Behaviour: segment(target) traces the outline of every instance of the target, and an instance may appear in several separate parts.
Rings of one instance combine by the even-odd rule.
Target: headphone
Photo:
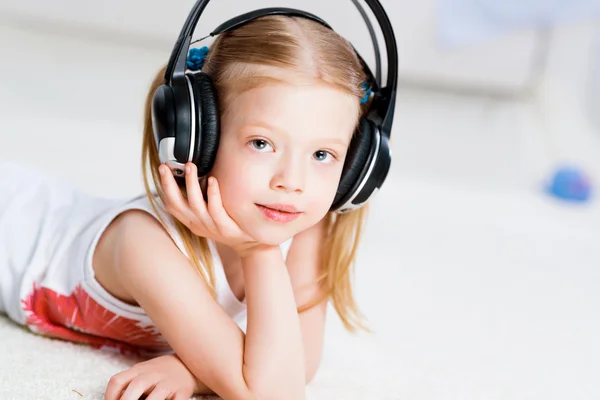
[[[220,128],[220,117],[217,94],[210,77],[206,73],[186,71],[186,63],[192,35],[199,19],[209,0],[198,0],[190,12],[171,53],[164,75],[164,82],[153,94],[151,109],[153,129],[161,163],[166,163],[177,177],[183,177],[185,162],[192,162],[197,166],[199,176],[207,175],[211,169],[215,159],[219,142]],[[375,78],[360,55],[355,51],[367,76],[366,84],[373,92],[369,109],[360,120],[349,146],[341,178],[330,211],[341,213],[356,209],[365,204],[370,197],[380,189],[387,176],[391,163],[391,151],[389,143],[396,99],[397,73],[397,51],[395,38],[391,24],[381,4],[376,0],[365,0],[378,21],[385,40],[387,60],[387,81],[385,87],[381,87],[381,62],[376,36],[366,14],[357,1],[352,0],[368,26],[375,51],[377,65]],[[300,10],[288,8],[265,8],[246,13],[233,18],[218,26],[209,36],[214,36],[234,29],[258,18],[270,15],[281,15],[307,18],[333,30],[326,22],[314,15]]]

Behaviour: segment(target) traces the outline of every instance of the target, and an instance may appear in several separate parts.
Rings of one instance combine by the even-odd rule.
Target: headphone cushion
[[[214,163],[219,142],[220,122],[220,117],[217,93],[210,76],[203,72],[193,73],[193,87],[196,106],[196,113],[199,123],[197,130],[201,140],[195,140],[195,145],[193,161],[198,168],[198,172],[199,176],[207,175],[210,171]]]
[[[157,145],[163,139],[167,137],[172,136],[175,131],[175,109],[173,91],[171,87],[164,84],[157,88],[157,89],[153,95],[151,106],[151,115],[153,131]]]
[[[363,171],[367,166],[366,164],[369,158],[373,141],[374,130],[372,124],[365,118],[361,118],[359,122],[358,128],[353,137],[350,143],[346,157],[341,178],[333,204],[335,208],[342,205],[337,203],[344,198],[352,190]]]

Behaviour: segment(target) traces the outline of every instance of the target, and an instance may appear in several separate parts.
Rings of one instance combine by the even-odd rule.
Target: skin
[[[185,398],[193,393],[215,393],[226,399],[304,398],[304,386],[315,374],[321,357],[326,306],[325,302],[299,315],[295,309],[320,293],[315,281],[318,274],[318,262],[324,237],[322,222],[333,200],[356,119],[358,101],[331,87],[321,84],[302,85],[271,84],[264,87],[252,89],[234,97],[221,121],[222,135],[205,202],[199,186],[195,167],[191,164],[186,176],[188,200],[184,200],[170,172],[162,175],[167,210],[196,234],[216,240],[228,281],[238,298],[245,298],[248,310],[248,327],[245,335],[212,298],[200,278],[160,224],[150,215],[141,211],[128,211],[116,218],[103,235],[94,254],[93,266],[99,283],[114,296],[144,308],[176,353],[141,363],[112,377],[107,387],[105,399],[136,399],[143,393],[150,393],[150,399]],[[267,204],[286,203],[302,212],[293,222],[276,222],[266,217],[256,204]],[[286,262],[277,245],[294,236]],[[181,303],[198,305],[190,308],[178,307]]]
[[[222,123],[223,134],[214,167],[210,174],[218,180],[225,208],[229,214],[243,230],[262,243],[278,244],[314,225],[325,216],[334,197],[341,174],[346,152],[353,130],[356,101],[324,85],[296,86],[280,84],[267,86],[248,91],[236,97],[230,106],[232,111],[228,112]],[[291,223],[283,224],[265,220],[253,203],[266,204],[283,203],[292,205],[304,214]]]

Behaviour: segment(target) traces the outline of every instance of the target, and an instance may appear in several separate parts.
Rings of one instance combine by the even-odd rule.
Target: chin
[[[240,226],[246,232],[256,240],[261,243],[273,246],[280,245],[301,232],[307,229],[307,221],[301,219],[290,223],[278,223],[265,220],[262,218],[250,218],[244,221]]]
[[[268,224],[259,224],[262,226],[256,226],[256,223],[253,228],[247,231],[251,236],[259,242],[265,244],[274,246],[279,245],[283,243],[298,233],[298,229],[293,229],[292,226],[287,227],[283,226],[278,227],[268,226]]]

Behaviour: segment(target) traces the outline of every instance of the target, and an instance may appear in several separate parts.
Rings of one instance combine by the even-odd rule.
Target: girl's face
[[[345,93],[325,85],[305,85],[272,84],[249,90],[233,98],[221,120],[221,136],[215,164],[210,174],[218,180],[225,209],[238,225],[258,241],[266,244],[277,245],[318,223],[327,213],[334,199],[340,178],[348,146],[353,133],[358,111],[358,101]]]

